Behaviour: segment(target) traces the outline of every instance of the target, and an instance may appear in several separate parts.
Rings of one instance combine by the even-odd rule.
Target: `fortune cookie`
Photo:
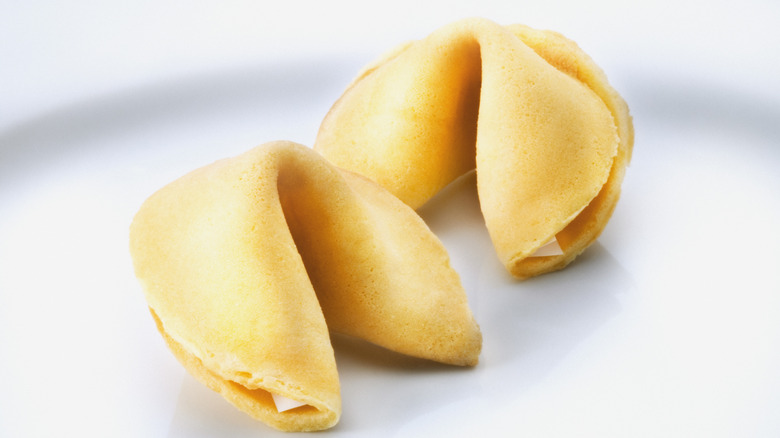
[[[130,247],[135,269],[156,324],[173,353],[189,372],[241,410],[275,428],[286,431],[321,430],[336,425],[341,413],[340,384],[328,330],[358,337],[401,353],[454,365],[475,365],[481,348],[481,335],[458,277],[443,246],[414,211],[378,185],[361,176],[337,169],[313,150],[290,142],[273,142],[199,169],[169,184],[145,201],[133,220],[130,231]],[[286,410],[277,409],[273,398],[297,401],[301,406]]]
[[[620,187],[633,145],[633,128],[627,105],[608,83],[605,74],[575,43],[555,32],[535,30],[521,25],[502,26],[484,19],[468,19],[444,27],[422,40],[401,45],[364,69],[336,102],[322,122],[314,147],[335,165],[360,173],[382,185],[410,206],[417,209],[457,177],[476,168],[478,196],[484,219],[498,256],[511,274],[522,279],[565,267],[598,237],[611,215],[620,194]],[[540,248],[556,240],[561,254],[533,257]]]

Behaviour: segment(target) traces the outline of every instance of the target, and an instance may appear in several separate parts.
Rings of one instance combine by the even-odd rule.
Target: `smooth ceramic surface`
[[[148,312],[128,254],[128,225],[143,200],[164,184],[193,169],[271,140],[288,139],[311,145],[321,118],[361,66],[398,42],[423,36],[442,24],[471,15],[555,29],[575,39],[600,64],[631,107],[637,133],[634,156],[617,209],[599,241],[566,270],[519,283],[508,276],[495,257],[478,209],[473,175],[464,177],[423,208],[420,213],[447,246],[485,338],[480,365],[465,370],[405,357],[339,335],[333,339],[342,386],[343,414],[339,425],[320,436],[780,437],[780,179],[780,62],[773,53],[780,44],[780,6],[770,2],[711,5],[687,0],[673,3],[481,2],[480,6],[448,2],[397,2],[375,9],[357,2],[263,4],[225,1],[211,5],[143,1],[123,6],[94,2],[22,2],[4,7],[0,19],[0,280],[0,436],[256,437],[285,435],[247,417],[187,375],[165,347]]]

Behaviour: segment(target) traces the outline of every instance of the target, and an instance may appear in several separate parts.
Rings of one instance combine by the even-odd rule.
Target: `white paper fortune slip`
[[[271,393],[274,402],[278,412],[282,412],[296,408],[305,405],[305,403],[290,399],[274,393]]]
[[[564,253],[555,237],[554,237],[542,246],[535,252],[530,256],[533,257],[554,256],[559,255],[563,255]]]

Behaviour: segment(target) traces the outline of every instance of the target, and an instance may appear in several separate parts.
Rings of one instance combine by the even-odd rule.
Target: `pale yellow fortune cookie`
[[[515,277],[524,278],[563,268],[596,239],[608,221],[617,202],[623,177],[633,146],[633,128],[627,105],[609,84],[602,70],[573,42],[555,32],[535,30],[521,25],[502,26],[484,19],[467,19],[442,28],[422,40],[402,45],[363,70],[325,116],[314,147],[336,165],[368,176],[416,209],[459,176],[476,167],[478,195],[485,222],[500,260]],[[539,248],[556,241],[561,250],[559,254],[539,256]]]
[[[311,149],[289,142],[274,142],[201,168],[166,186],[146,200],[130,226],[130,246],[135,269],[158,327],[173,353],[193,375],[242,410],[273,427],[286,431],[320,430],[333,426],[340,418],[341,404],[339,380],[328,330],[356,336],[401,353],[455,365],[476,365],[481,347],[481,333],[473,317],[458,276],[452,269],[444,247],[412,209],[366,178],[336,168]],[[276,404],[291,402],[301,405],[285,411]]]

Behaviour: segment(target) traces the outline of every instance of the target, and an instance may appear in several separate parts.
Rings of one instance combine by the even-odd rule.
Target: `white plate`
[[[485,338],[480,364],[472,369],[460,369],[408,358],[336,335],[334,342],[342,386],[343,417],[325,436],[486,436],[780,436],[780,254],[780,144],[777,64],[726,43],[758,36],[776,42],[778,32],[769,26],[773,6],[756,1],[755,27],[724,6],[708,11],[716,20],[696,28],[710,33],[678,39],[685,20],[676,15],[665,22],[674,26],[656,34],[645,17],[665,17],[663,8],[613,11],[607,3],[596,5],[611,14],[598,21],[605,27],[616,14],[627,23],[609,28],[630,36],[607,38],[572,18],[586,6],[565,15],[563,33],[583,35],[632,109],[637,129],[636,149],[617,210],[599,241],[565,271],[522,282],[511,280],[496,259],[478,212],[472,179],[465,178],[421,211],[423,216],[449,249]],[[287,55],[241,61],[251,44],[231,53],[227,29],[205,31],[226,36],[210,49],[198,40],[201,56],[182,57],[123,76],[109,62],[125,59],[118,53],[105,54],[107,74],[97,72],[95,59],[86,61],[81,73],[96,80],[92,88],[71,63],[77,56],[58,55],[67,74],[56,87],[15,65],[5,72],[3,89],[12,105],[3,107],[0,145],[0,436],[282,436],[244,415],[185,373],[158,336],[132,271],[127,246],[127,228],[140,203],[157,188],[192,169],[274,139],[288,139],[311,145],[321,118],[362,64],[388,47],[374,41],[419,37],[436,27],[418,20],[414,32],[401,29],[319,55],[301,48],[308,41],[327,39],[343,42],[350,31],[366,30],[343,19],[334,38],[314,19],[307,20],[316,33],[298,37]],[[119,32],[99,19],[101,34],[133,46],[132,59],[144,47],[156,56],[186,45],[171,37],[155,43]],[[19,62],[44,59],[32,51],[43,37],[5,48]],[[86,30],[67,42],[46,42],[48,49],[94,43]],[[502,20],[536,24],[507,7],[492,6]],[[715,33],[731,19],[739,19],[746,36]],[[709,38],[733,55],[731,62],[717,57],[718,50],[701,44]],[[699,53],[682,65],[663,54]],[[202,31],[176,22],[182,39]],[[2,35],[26,35],[24,21]],[[12,9],[30,21],[44,12]],[[220,48],[234,57],[221,64],[214,59]],[[696,5],[683,3],[677,11],[694,12]],[[744,68],[726,69],[738,60]],[[469,14],[462,6],[451,13]],[[402,12],[383,12],[399,19]]]

